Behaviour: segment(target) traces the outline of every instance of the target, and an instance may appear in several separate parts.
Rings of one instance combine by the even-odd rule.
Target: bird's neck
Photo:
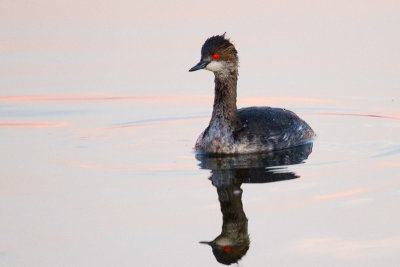
[[[215,73],[215,95],[211,122],[220,122],[225,124],[234,130],[240,129],[241,125],[240,120],[238,116],[236,103],[237,95],[237,85],[238,73],[236,68],[228,73]]]

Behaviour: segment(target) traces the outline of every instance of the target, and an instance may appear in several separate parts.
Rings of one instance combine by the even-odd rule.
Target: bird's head
[[[229,73],[233,71],[237,70],[238,64],[238,59],[237,52],[234,46],[229,39],[225,38],[225,32],[223,35],[219,35],[213,36],[207,39],[203,45],[201,51],[201,58],[200,62],[190,69],[189,72],[201,69],[205,69],[213,72],[219,74]]]

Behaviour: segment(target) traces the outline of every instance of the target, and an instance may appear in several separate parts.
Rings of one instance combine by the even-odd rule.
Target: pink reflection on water
[[[136,103],[162,103],[166,104],[177,103],[212,103],[213,95],[175,95],[153,96],[114,96],[102,94],[60,94],[58,95],[6,95],[0,96],[0,102],[7,103],[30,103],[53,102],[74,102],[89,101],[93,102],[98,101]],[[269,103],[295,102],[306,103],[323,103],[332,102],[331,100],[315,98],[309,98],[277,97],[246,97],[238,99],[238,105],[266,105]]]
[[[197,170],[198,166],[195,164],[142,164],[139,166],[126,167],[118,166],[93,165],[86,164],[75,163],[70,165],[73,167],[89,169],[108,170],[125,170],[146,171],[160,171],[181,170]]]
[[[333,199],[341,197],[356,195],[362,193],[364,193],[370,191],[369,189],[365,188],[362,188],[358,189],[345,191],[329,194],[314,196],[313,199],[316,200],[320,200]]]
[[[192,119],[184,119],[165,121],[154,122],[142,123],[125,125],[108,127],[91,129],[86,130],[82,131],[82,133],[86,133],[99,132],[111,130],[131,128],[149,126],[163,125],[174,124],[179,124],[187,122],[203,121],[207,121],[210,119],[206,118],[198,118],[194,119],[190,118]]]
[[[324,236],[309,238],[304,238],[293,243],[292,247],[297,251],[306,255],[310,255],[314,256],[319,254],[332,257],[336,257],[340,259],[345,259],[358,260],[376,256],[370,252],[375,252],[378,250],[381,255],[389,255],[398,252],[400,245],[400,236],[395,235],[390,237],[370,238],[366,238],[363,240],[359,240],[333,236]]]
[[[247,106],[260,105],[264,106],[269,104],[267,103],[278,103],[287,102],[291,103],[295,102],[304,103],[325,103],[332,102],[332,100],[316,98],[312,98],[292,97],[247,97],[243,98],[237,100],[239,105]]]
[[[381,115],[369,114],[364,114],[346,113],[308,113],[302,112],[302,114],[312,115],[327,116],[344,116],[361,117],[378,118],[385,119],[396,120],[400,120],[400,117],[394,116]]]
[[[40,128],[59,127],[63,127],[68,125],[68,123],[64,122],[8,122],[0,121],[0,127],[19,127],[24,128],[22,127],[35,128]]]
[[[96,136],[81,136],[78,138],[83,139],[109,139],[114,137],[111,135],[98,135]]]
[[[384,162],[380,162],[376,164],[379,167],[384,167],[382,168],[391,167],[400,167],[400,162],[392,161],[388,161]]]
[[[319,195],[312,197],[312,200],[322,200],[333,199],[343,197],[351,196],[378,190],[383,190],[381,189],[389,188],[395,186],[399,186],[400,182],[394,181],[391,182],[383,183],[373,185],[368,187],[358,188],[356,189],[343,191],[330,194]]]
[[[200,103],[204,102],[207,103],[211,98],[211,96],[205,95],[197,95],[185,96],[177,95],[155,96],[114,96],[99,94],[62,94],[58,95],[18,95],[0,96],[0,102],[7,103],[31,103],[54,102],[83,102],[87,101],[94,102],[99,101],[114,102],[121,103],[119,102],[134,103],[166,103],[164,104],[173,103],[182,103],[189,102]]]

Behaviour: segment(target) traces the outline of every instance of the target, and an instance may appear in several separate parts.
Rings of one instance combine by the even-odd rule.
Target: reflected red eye
[[[228,246],[224,246],[223,249],[225,252],[229,254],[231,252],[231,248]]]
[[[212,56],[213,60],[218,60],[219,58],[219,54],[216,53]]]

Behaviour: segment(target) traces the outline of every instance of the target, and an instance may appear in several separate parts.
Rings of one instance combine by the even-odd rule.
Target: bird
[[[259,153],[275,151],[281,150],[311,142],[316,135],[310,126],[293,112],[283,108],[276,108],[264,106],[260,107],[249,107],[238,109],[236,104],[237,96],[237,90],[238,70],[239,60],[237,51],[233,43],[227,37],[223,34],[210,37],[206,40],[201,49],[201,59],[194,67],[190,68],[189,72],[205,69],[213,72],[215,77],[214,82],[215,84],[213,109],[211,119],[207,128],[201,133],[196,142],[194,148],[198,153],[213,154],[236,154]]]

